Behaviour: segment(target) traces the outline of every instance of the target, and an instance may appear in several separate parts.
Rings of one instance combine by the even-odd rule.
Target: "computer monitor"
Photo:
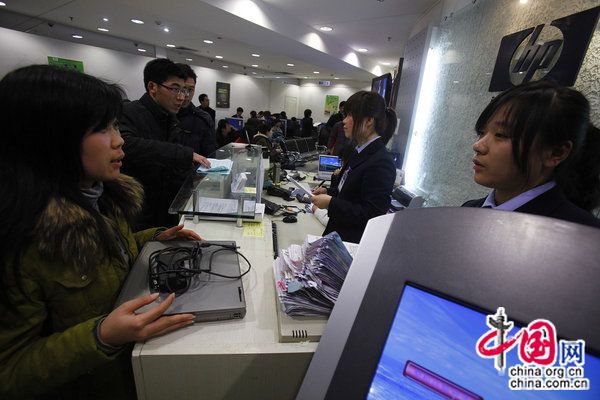
[[[370,220],[325,331],[302,384],[297,399],[434,399],[450,398],[473,399],[542,399],[546,398],[585,399],[600,399],[600,303],[597,299],[597,284],[600,280],[600,230],[560,220],[519,213],[469,208],[425,208],[409,209]],[[588,379],[590,389],[569,391],[509,390],[509,379],[525,381],[524,377],[510,375],[521,362],[517,356],[521,344],[504,354],[505,375],[499,375],[493,358],[481,358],[476,351],[478,340],[490,332],[488,317],[497,313],[502,306],[509,320],[518,327],[507,331],[506,341],[519,329],[540,318],[553,322],[559,340],[585,340],[585,353],[582,379]],[[554,370],[558,371],[560,355],[556,354]],[[537,369],[533,363],[528,374]]]
[[[380,94],[385,100],[385,104],[389,106],[390,102],[392,85],[392,77],[390,73],[388,73],[381,76],[372,79],[371,90],[376,92]]]
[[[229,117],[225,119],[227,120],[227,122],[236,130],[240,131],[244,126],[244,122],[243,118],[239,118]]]

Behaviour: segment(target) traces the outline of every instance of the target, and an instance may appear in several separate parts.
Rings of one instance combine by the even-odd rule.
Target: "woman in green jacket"
[[[117,120],[121,110],[122,93],[119,88],[82,73],[41,65],[21,68],[6,75],[0,82],[0,122],[2,141],[0,154],[0,251],[0,398],[135,398],[128,344],[162,334],[193,323],[193,315],[161,316],[173,300],[173,295],[150,311],[137,315],[135,310],[154,301],[156,297],[151,295],[132,300],[112,311],[112,306],[139,249],[147,240],[200,239],[198,235],[179,226],[163,231],[154,229],[133,233],[129,225],[141,208],[143,194],[141,186],[131,178],[120,174],[121,161],[124,155]]]

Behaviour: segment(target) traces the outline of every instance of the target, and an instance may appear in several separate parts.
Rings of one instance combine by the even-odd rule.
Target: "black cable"
[[[196,242],[193,246],[169,247],[152,252],[149,257],[149,277],[150,285],[155,291],[172,292],[179,294],[186,292],[189,288],[192,276],[204,273],[230,279],[240,279],[249,272],[251,268],[251,264],[247,258],[241,253],[237,251],[237,247],[233,245],[204,242]],[[248,269],[243,273],[237,276],[230,276],[217,273],[212,271],[212,265],[214,254],[223,251],[230,251],[242,257],[248,265]],[[200,268],[202,257],[202,248],[210,247],[217,246],[222,248],[213,251],[210,255],[208,269],[204,269]],[[167,258],[167,260],[161,259],[161,256]],[[186,263],[191,267],[185,267]]]

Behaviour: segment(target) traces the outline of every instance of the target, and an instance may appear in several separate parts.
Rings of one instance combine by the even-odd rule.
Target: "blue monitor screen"
[[[238,131],[242,129],[244,125],[244,123],[243,119],[239,118],[226,118],[227,122],[236,130],[238,130]]]
[[[325,156],[321,155],[320,157],[319,155],[319,168],[318,166],[319,171],[326,172],[333,172],[337,169],[341,167],[341,162],[338,156]]]
[[[600,399],[600,358],[585,353],[584,378],[589,379],[589,390],[509,390],[509,367],[520,363],[517,346],[506,353],[506,369],[503,376],[494,368],[494,360],[479,357],[475,349],[478,339],[490,329],[486,324],[486,315],[457,303],[411,286],[405,286],[402,297],[369,390],[368,399],[437,399],[452,398],[469,400],[474,399]],[[520,328],[515,325],[505,337],[513,337]],[[510,310],[505,310],[510,322]],[[454,394],[444,396],[439,391]]]

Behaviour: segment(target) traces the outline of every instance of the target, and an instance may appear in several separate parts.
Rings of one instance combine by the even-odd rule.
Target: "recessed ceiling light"
[[[254,53],[250,54],[254,57],[260,57],[260,54]]]
[[[292,66],[296,66],[292,63],[287,63],[287,66],[294,67]]]
[[[166,47],[173,48],[177,47],[176,46],[172,44],[166,44]]]
[[[367,52],[368,52],[368,49],[364,48],[361,48],[357,49],[357,51],[362,53]]]
[[[109,30],[105,28],[99,27],[96,29],[103,32],[109,32]]]
[[[313,71],[314,74],[318,74],[321,72],[317,71]]]
[[[260,65],[256,64],[252,64],[251,66],[255,68],[256,68]]]
[[[3,2],[0,2],[0,6],[5,6],[7,5]]]
[[[214,57],[218,59],[223,59],[223,56],[217,55]]]
[[[224,68],[229,68],[229,66],[225,65],[221,66]]]
[[[334,77],[335,80],[341,79],[338,77]]]
[[[520,0],[520,4],[527,4],[528,0]]]
[[[130,21],[136,24],[144,24],[144,21],[136,19],[131,19]]]
[[[308,77],[306,76],[302,77],[305,79],[308,79]]]
[[[101,19],[105,22],[108,22],[109,20],[109,19],[105,17]]]
[[[276,75],[276,79],[279,79],[281,77],[277,76]]]
[[[193,59],[191,58],[186,58],[186,61],[193,61]]]
[[[82,39],[83,37],[82,35],[74,34],[73,33],[72,37],[78,39]]]
[[[140,52],[146,52],[146,49],[140,48],[136,49]]]
[[[256,72],[252,72],[252,74],[256,75],[257,73]]]
[[[382,65],[385,65],[388,66],[392,64],[389,62],[382,62]]]
[[[322,26],[318,29],[325,32],[329,32],[333,30],[333,28],[328,26]]]
[[[163,30],[164,32],[169,33],[170,31],[171,30],[167,27],[164,27]]]
[[[215,43],[211,40],[203,40],[204,43],[208,44],[212,44]]]

